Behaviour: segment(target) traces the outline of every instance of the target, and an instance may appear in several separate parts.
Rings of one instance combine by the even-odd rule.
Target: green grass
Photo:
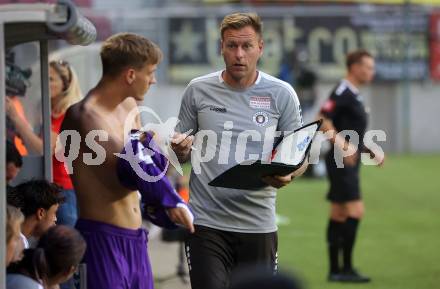
[[[390,156],[383,168],[363,166],[361,170],[361,185],[366,208],[366,213],[360,227],[354,255],[354,264],[360,271],[373,279],[372,283],[360,285],[344,284],[329,284],[326,280],[328,265],[325,238],[325,232],[328,220],[328,202],[324,199],[328,185],[325,179],[319,180],[301,178],[279,191],[277,203],[278,213],[289,218],[291,223],[279,226],[279,252],[280,268],[297,274],[304,282],[308,289],[342,288],[347,289],[355,288],[382,289],[423,289],[440,288],[440,155],[410,155],[406,156]]]

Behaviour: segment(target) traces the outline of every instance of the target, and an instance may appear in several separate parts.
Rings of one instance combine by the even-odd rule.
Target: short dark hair
[[[63,203],[65,199],[61,193],[61,188],[57,185],[44,180],[31,180],[17,186],[8,192],[7,199],[8,204],[18,207],[26,217],[30,216],[36,213],[39,208],[47,210],[54,205]]]
[[[158,64],[163,57],[160,48],[150,40],[140,35],[132,33],[118,33],[106,39],[102,45],[100,53],[101,59],[102,61],[103,75],[116,76],[128,67],[132,67],[136,69],[141,69],[146,65],[151,65]]]
[[[374,58],[373,57],[367,50],[363,49],[357,49],[359,50],[352,51],[347,54],[346,59],[346,66],[347,70],[351,70],[350,69],[353,64],[360,63],[364,57]]]
[[[22,157],[13,143],[9,141],[7,141],[6,144],[6,163],[12,163],[17,167],[22,167],[23,161],[22,162]]]

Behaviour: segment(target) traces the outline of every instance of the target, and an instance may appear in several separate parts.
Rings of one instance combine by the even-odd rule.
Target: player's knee
[[[365,213],[365,209],[363,206],[360,208],[359,209],[357,218],[360,219],[362,219]]]
[[[365,209],[362,203],[357,204],[357,205],[350,208],[350,212],[349,215],[351,218],[362,219],[365,213]]]
[[[347,212],[343,208],[337,207],[338,208],[333,207],[331,210],[330,217],[332,220],[340,222],[344,222],[347,218],[348,216]]]
[[[364,213],[362,212],[356,212],[350,215],[351,218],[359,219],[362,219],[364,215]]]

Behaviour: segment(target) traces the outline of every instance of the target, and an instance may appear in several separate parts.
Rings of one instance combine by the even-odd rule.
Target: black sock
[[[330,274],[336,274],[340,272],[339,263],[339,254],[341,247],[341,242],[343,231],[343,227],[345,223],[337,221],[330,219],[328,224],[327,231],[327,236],[328,250],[330,265]]]
[[[349,217],[346,221],[344,225],[343,248],[343,256],[344,270],[349,271],[353,269],[352,264],[352,254],[356,237],[356,235],[359,223],[359,219]]]

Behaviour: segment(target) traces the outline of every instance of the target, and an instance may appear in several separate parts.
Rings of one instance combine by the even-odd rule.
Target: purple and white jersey
[[[168,168],[169,163],[165,156],[160,153],[158,146],[154,142],[151,133],[137,131],[133,130],[130,134],[130,139],[126,144],[122,152],[119,156],[117,167],[117,172],[120,182],[126,187],[140,192],[141,196],[141,201],[144,207],[143,216],[154,224],[163,227],[171,229],[176,228],[176,224],[171,221],[165,209],[180,207],[184,208],[192,215],[185,203],[173,187],[165,174]]]

